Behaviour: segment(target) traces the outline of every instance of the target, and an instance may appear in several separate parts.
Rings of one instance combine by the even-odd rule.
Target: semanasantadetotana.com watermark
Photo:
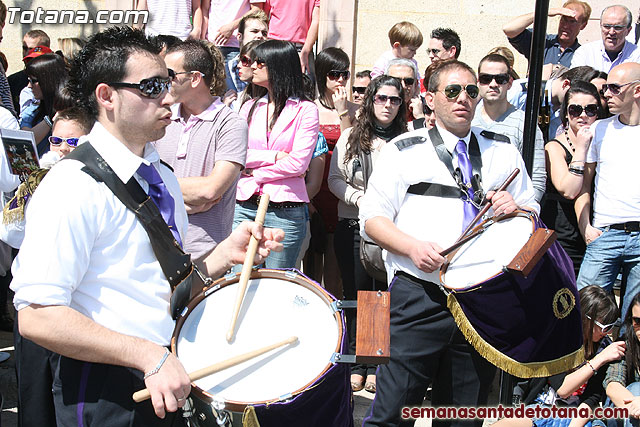
[[[134,24],[141,23],[146,24],[149,16],[149,12],[145,10],[99,10],[94,12],[86,10],[46,10],[40,7],[34,10],[28,9],[24,10],[18,7],[8,7],[8,23],[11,24],[17,23],[22,24],[108,24],[116,25],[121,24]]]

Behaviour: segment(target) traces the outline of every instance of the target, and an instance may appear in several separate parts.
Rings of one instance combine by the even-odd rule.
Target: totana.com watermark
[[[93,12],[86,10],[46,10],[40,7],[34,10],[26,10],[16,7],[8,7],[8,23],[12,24],[16,23],[23,24],[109,24],[113,25],[124,24],[148,23],[149,11],[133,10],[100,10]]]

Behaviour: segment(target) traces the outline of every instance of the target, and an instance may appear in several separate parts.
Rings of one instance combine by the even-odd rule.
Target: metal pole
[[[533,163],[534,151],[536,128],[540,106],[540,94],[542,90],[542,71],[549,3],[549,0],[536,0],[536,4],[532,42],[529,60],[529,75],[525,114],[525,121],[523,135],[523,158],[528,172],[531,177]]]

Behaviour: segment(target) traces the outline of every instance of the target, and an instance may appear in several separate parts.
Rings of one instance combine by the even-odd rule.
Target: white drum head
[[[446,270],[441,277],[442,284],[447,288],[457,290],[466,289],[482,283],[501,273],[504,267],[510,263],[531,237],[535,227],[530,217],[525,214],[500,220],[488,226],[484,232],[459,248],[451,260]]]
[[[181,328],[176,341],[176,352],[188,373],[204,367],[283,340],[291,336],[297,336],[299,340],[297,344],[285,346],[248,361],[195,382],[196,386],[215,399],[244,405],[282,400],[312,384],[331,364],[330,360],[335,351],[339,351],[342,337],[340,319],[331,309],[329,299],[318,286],[306,280],[302,283],[288,280],[283,272],[279,272],[283,278],[262,278],[250,280],[237,323],[235,339],[230,345],[225,338],[229,325],[238,287],[237,281],[210,294],[192,309]]]

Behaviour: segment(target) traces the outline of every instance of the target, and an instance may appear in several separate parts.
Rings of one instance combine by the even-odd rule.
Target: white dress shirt
[[[403,232],[423,241],[435,242],[444,249],[454,243],[463,230],[464,208],[462,199],[407,194],[407,189],[413,184],[425,182],[458,187],[444,163],[439,159],[426,129],[419,129],[402,135],[384,146],[371,176],[367,190],[360,204],[361,235],[365,236],[364,227],[367,220],[378,216],[388,218]],[[539,213],[539,206],[535,199],[534,189],[526,171],[521,155],[512,144],[491,140],[480,135],[481,129],[472,128],[477,138],[482,158],[482,184],[485,192],[497,189],[517,167],[521,171],[507,189],[518,206],[528,207]],[[385,265],[390,279],[399,269],[416,277],[435,283],[440,283],[438,270],[429,274],[419,270],[408,257],[384,251]],[[457,164],[454,148],[460,138],[438,127],[446,148],[452,154],[455,168]],[[396,141],[415,136],[424,137],[426,141],[399,150]],[[468,146],[470,139],[470,132],[463,139]]]
[[[101,325],[117,332],[146,339],[161,345],[168,345],[175,325],[169,311],[171,288],[153,252],[147,233],[136,217],[107,187],[81,170],[83,163],[73,160],[66,160],[58,163],[45,177],[32,197],[26,216],[27,227],[23,244],[12,270],[14,277],[11,287],[15,292],[14,305],[19,310],[31,304],[69,306]],[[187,217],[179,185],[173,173],[159,161],[159,156],[150,143],[145,147],[144,158],[136,156],[97,122],[87,138],[124,183],[134,175],[144,190],[148,192],[148,185],[136,172],[141,163],[155,165],[176,204],[175,220],[180,233],[183,237],[187,226]]]
[[[617,57],[612,61],[606,53],[602,40],[598,40],[584,45],[577,49],[572,59],[571,68],[579,66],[587,65],[597,70],[609,73],[612,68],[626,62],[640,62],[640,49],[634,44],[626,40],[623,48],[619,53]]]

